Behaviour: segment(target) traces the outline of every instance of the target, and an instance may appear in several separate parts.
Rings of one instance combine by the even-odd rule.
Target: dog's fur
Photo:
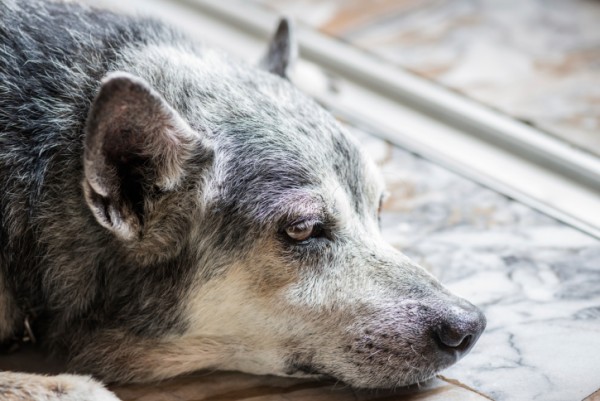
[[[71,371],[92,375],[108,382],[150,381],[205,368],[232,369],[253,373],[305,376],[331,376],[359,387],[390,387],[422,381],[451,364],[471,347],[486,323],[479,310],[447,292],[433,277],[384,242],[376,222],[384,185],[374,166],[347,132],[327,113],[285,79],[295,52],[289,24],[283,21],[259,69],[233,60],[215,50],[198,45],[154,20],[126,17],[72,3],[0,0],[0,315],[0,341],[9,341],[23,332],[26,318],[32,321],[34,333],[48,349],[67,356]],[[0,395],[9,399],[53,397],[48,399],[111,399],[112,395],[85,376],[42,377],[0,372]],[[293,234],[314,228],[312,237],[294,241]]]

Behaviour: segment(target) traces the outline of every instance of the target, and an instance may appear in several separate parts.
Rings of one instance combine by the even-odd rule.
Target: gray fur
[[[153,20],[133,19],[71,3],[0,0],[0,137],[0,287],[0,341],[20,332],[24,316],[35,316],[34,329],[47,348],[66,354],[74,371],[89,373],[108,381],[143,381],[163,378],[201,368],[237,369],[255,373],[332,376],[362,387],[391,387],[423,380],[452,363],[468,349],[486,324],[484,318],[472,305],[448,293],[435,279],[382,241],[377,228],[377,212],[383,187],[374,167],[354,141],[330,115],[283,78],[293,55],[288,23],[283,22],[267,57],[267,71],[248,66],[209,48],[199,46]],[[461,351],[442,349],[434,334],[449,324],[476,337]],[[290,240],[284,230],[301,220],[319,226],[319,234],[300,244]]]

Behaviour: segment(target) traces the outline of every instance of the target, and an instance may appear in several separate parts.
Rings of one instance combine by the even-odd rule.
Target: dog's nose
[[[469,352],[485,328],[486,324],[486,319],[482,312],[476,307],[465,301],[458,305],[454,305],[448,309],[446,315],[433,332],[439,347],[442,351],[452,353],[457,359]]]

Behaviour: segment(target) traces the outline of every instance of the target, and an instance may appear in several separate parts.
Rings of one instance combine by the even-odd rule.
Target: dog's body
[[[391,387],[424,380],[468,351],[485,326],[485,319],[475,307],[445,291],[431,276],[382,241],[376,221],[383,187],[375,168],[333,118],[284,79],[294,52],[286,22],[281,25],[260,70],[229,59],[215,50],[201,47],[155,21],[120,16],[70,3],[0,0],[0,251],[0,343],[20,335],[29,321],[42,344],[66,357],[73,372],[91,374],[105,381],[150,381],[204,368],[232,369],[261,374],[332,376],[360,387]],[[40,377],[0,372],[0,393],[14,398],[52,396],[58,399],[110,399],[111,395],[82,376]]]

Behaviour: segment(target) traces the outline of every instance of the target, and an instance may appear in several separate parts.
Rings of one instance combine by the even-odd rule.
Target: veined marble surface
[[[388,240],[431,271],[452,291],[468,299],[482,308],[488,319],[488,327],[471,353],[442,375],[457,380],[497,401],[580,401],[600,388],[600,242],[531,209],[363,132],[355,130],[362,143],[381,165],[391,195],[384,206],[383,229]]]
[[[254,0],[300,20],[329,34],[367,50],[385,59],[519,119],[524,120],[586,150],[600,155],[600,2],[589,0],[270,0]]]

